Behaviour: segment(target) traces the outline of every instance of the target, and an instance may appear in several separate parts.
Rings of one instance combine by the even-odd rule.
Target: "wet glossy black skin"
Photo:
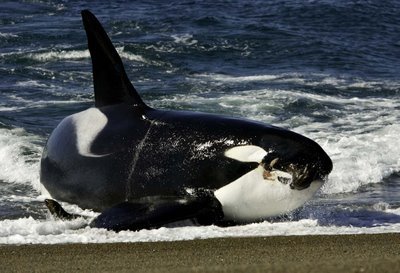
[[[291,184],[292,190],[300,190],[308,187],[312,181],[326,176],[332,170],[332,162],[318,144],[305,137],[290,131],[253,121],[208,114],[190,112],[154,110],[144,103],[126,75],[122,61],[101,24],[90,11],[84,10],[81,15],[88,40],[88,47],[92,58],[95,105],[107,118],[107,125],[96,137],[89,148],[91,153],[99,156],[90,157],[79,154],[77,147],[77,136],[73,124],[64,120],[53,135],[51,145],[45,145],[41,163],[41,182],[54,198],[76,204],[84,208],[102,210],[125,201],[132,201],[149,196],[183,196],[193,191],[206,190],[211,192],[228,184],[255,168],[260,164],[268,168],[272,160],[279,159],[272,167],[292,174],[294,178]],[[244,163],[224,156],[227,149],[240,145],[257,145],[269,153],[261,162],[250,162]]]
[[[45,147],[41,164],[41,182],[54,198],[76,204],[84,208],[102,210],[118,203],[136,199],[140,197],[157,195],[174,196],[187,194],[186,189],[204,189],[215,190],[233,181],[256,167],[259,163],[244,163],[224,156],[225,150],[240,145],[258,145],[280,159],[274,167],[292,173],[296,179],[292,184],[293,190],[300,190],[308,187],[313,180],[325,177],[333,169],[331,160],[318,144],[308,138],[287,130],[248,120],[201,113],[176,111],[165,111],[149,109],[145,111],[145,119],[131,106],[123,103],[99,108],[107,117],[108,123],[92,144],[91,152],[100,155],[107,155],[102,157],[84,157],[78,153],[73,141],[66,140],[76,138],[74,131],[64,132],[63,139],[58,139],[59,145],[69,145],[69,154],[50,158],[48,151]],[[271,160],[268,156],[264,160],[266,164]]]

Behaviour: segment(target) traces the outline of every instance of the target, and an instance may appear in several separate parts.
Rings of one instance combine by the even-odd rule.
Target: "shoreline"
[[[291,236],[237,238],[225,238],[168,242],[128,243],[38,245],[0,245],[0,261],[4,272],[163,272],[312,272],[400,272],[400,233],[385,233],[383,234],[325,235]]]

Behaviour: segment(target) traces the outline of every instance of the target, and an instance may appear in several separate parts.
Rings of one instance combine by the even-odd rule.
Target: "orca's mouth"
[[[309,187],[313,181],[322,180],[325,176],[320,175],[317,167],[306,165],[305,167],[299,168],[291,168],[293,169],[292,174],[293,180],[290,185],[290,188],[293,189],[297,190],[301,190],[305,189]]]
[[[328,168],[321,168],[319,164],[312,164],[310,163],[306,164],[298,165],[291,163],[287,164],[278,157],[271,158],[270,156],[266,156],[260,165],[265,169],[263,175],[264,179],[270,179],[273,177],[283,184],[289,184],[290,188],[294,190],[301,190],[305,189],[309,187],[313,181],[319,181],[324,180],[331,170]]]
[[[288,185],[294,190],[302,190],[308,188],[313,181],[323,181],[332,169],[332,162],[328,155],[320,148],[316,149],[308,149],[311,151],[290,152],[286,151],[281,153],[270,149],[268,152],[259,146],[249,145],[237,146],[229,149],[225,152],[224,156],[243,162],[257,162],[264,170],[262,174],[263,179],[267,181],[277,181],[283,184]]]
[[[287,185],[289,182],[290,184],[293,179],[293,178],[292,174],[284,170],[281,170],[275,167],[277,162],[279,161],[279,158],[274,158],[271,162],[267,164],[267,163],[263,161],[260,165],[262,166],[264,170],[263,175],[264,180],[277,180],[283,184]]]

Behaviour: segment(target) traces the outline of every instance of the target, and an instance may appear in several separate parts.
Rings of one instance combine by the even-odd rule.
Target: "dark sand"
[[[286,272],[316,272],[320,273],[331,272],[373,272],[382,273],[387,272],[400,273],[400,232],[399,234],[312,236],[270,237],[250,238],[230,238],[172,242],[146,243],[85,244],[45,245],[6,245],[0,246],[0,272],[6,272]]]

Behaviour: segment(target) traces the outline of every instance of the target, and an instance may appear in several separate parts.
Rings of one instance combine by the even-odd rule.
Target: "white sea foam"
[[[242,76],[233,76],[222,74],[199,74],[195,77],[208,79],[210,80],[224,82],[231,82],[236,83],[240,82],[267,81],[275,80],[283,77],[279,75],[262,75]]]
[[[25,81],[20,81],[15,83],[15,86],[18,87],[36,87],[45,88],[49,88],[50,86],[54,88],[56,86],[52,86],[47,83],[42,83],[36,80],[27,80]]]
[[[25,107],[20,107],[10,106],[12,107],[0,105],[0,112],[7,112],[20,110],[24,108]]]
[[[15,38],[19,37],[18,35],[11,33],[1,33],[0,31],[0,38]]]
[[[394,215],[400,215],[400,208],[391,208],[388,203],[380,202],[372,207],[370,212],[364,212],[364,216],[352,217],[350,221],[326,221],[326,215],[312,214],[318,217],[307,217],[308,219],[272,222],[264,222],[245,225],[228,227],[206,226],[196,226],[190,225],[165,227],[149,230],[112,232],[102,229],[88,227],[91,221],[100,214],[87,210],[81,210],[78,206],[65,203],[61,204],[68,212],[84,216],[67,222],[55,219],[48,213],[47,219],[36,219],[29,217],[12,220],[7,219],[0,221],[0,244],[54,244],[77,243],[100,243],[135,242],[177,241],[199,239],[235,237],[276,236],[309,235],[351,234],[396,233],[400,232],[400,223],[393,220]],[[384,222],[376,222],[374,211],[378,212]],[[45,196],[40,196],[27,201],[42,201]],[[366,218],[371,218],[368,225],[364,225]],[[345,217],[349,211],[343,211]],[[16,197],[17,202],[21,202],[20,198]],[[306,216],[309,214],[305,211]]]
[[[228,237],[280,236],[298,235],[337,234],[380,233],[399,232],[400,223],[396,224],[368,227],[340,226],[323,226],[319,225],[317,220],[305,219],[297,221],[272,223],[268,222],[258,223],[240,226],[226,227],[225,228],[214,226],[196,226],[174,227],[170,228],[164,227],[158,229],[148,230],[141,230],[136,232],[130,231],[122,231],[118,233],[101,229],[84,227],[89,223],[90,219],[79,218],[71,221],[51,220],[36,220],[31,217],[14,220],[6,220],[0,221],[0,244],[49,244],[72,243],[102,243],[125,242],[141,242],[174,241]]]
[[[28,133],[20,128],[10,130],[8,129],[0,129],[0,179],[12,183],[31,184],[35,189],[40,190],[39,179],[39,161],[42,149],[40,146],[34,143],[41,140],[36,136]]]
[[[85,102],[92,102],[93,100],[89,98],[83,98],[79,96],[75,96],[75,98],[73,99],[63,100],[62,97],[58,100],[47,100],[29,99],[16,95],[12,94],[14,95],[5,96],[9,99],[15,102],[20,106],[16,107],[5,107],[6,110],[8,108],[17,110],[21,109],[34,108],[32,107],[38,108],[45,107],[49,105],[56,104],[56,105],[69,104],[73,104]],[[19,84],[26,85],[24,84],[29,85],[29,80],[28,82],[23,82]],[[1,110],[1,108],[0,107],[0,111],[7,111],[5,110]],[[57,95],[57,93],[53,93],[53,95]]]
[[[75,60],[86,59],[90,58],[90,53],[88,49],[84,50],[58,50],[54,49],[54,50],[47,51],[38,53],[39,52],[29,53],[28,56],[30,58],[39,61],[67,60]],[[126,51],[124,47],[117,47],[116,49],[119,54],[122,58],[134,61],[145,63],[150,63],[145,58],[139,55],[131,53]]]
[[[175,35],[171,35],[171,36],[174,40],[175,43],[180,44],[188,45],[189,46],[197,44],[198,42],[197,40],[193,39],[193,35],[191,34],[173,34]]]
[[[355,133],[343,136],[331,137],[330,142],[322,145],[331,156],[334,163],[334,169],[330,176],[328,183],[325,185],[323,191],[326,193],[337,193],[357,190],[361,186],[370,183],[376,183],[381,182],[383,178],[388,176],[393,173],[400,171],[400,160],[399,156],[400,150],[400,141],[399,137],[400,131],[400,125],[389,125],[371,132],[360,134]]]
[[[387,80],[379,81],[369,81],[359,78],[340,76],[336,77],[328,74],[320,73],[301,73],[294,72],[290,73],[268,74],[241,76],[235,76],[215,73],[195,74],[195,79],[211,81],[217,83],[235,83],[258,82],[287,83],[296,83],[306,87],[325,86],[331,86],[339,89],[350,88],[348,87],[354,88],[369,89],[374,88],[378,89],[383,87],[390,90],[397,90],[400,86],[400,81],[391,81]]]
[[[58,60],[68,59],[69,60],[75,60],[89,58],[90,56],[89,50],[53,50],[51,51],[44,52],[38,53],[29,53],[28,56],[29,57],[35,60],[41,61]]]
[[[116,49],[120,56],[125,59],[138,62],[145,63],[150,63],[150,61],[149,61],[142,56],[128,52],[126,51],[124,47],[117,47]]]

